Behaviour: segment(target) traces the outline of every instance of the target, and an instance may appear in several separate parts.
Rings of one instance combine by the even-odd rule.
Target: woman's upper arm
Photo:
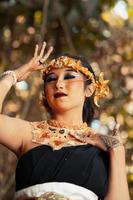
[[[21,119],[9,117],[5,115],[1,114],[0,115],[0,144],[2,144],[17,154],[19,153],[23,145],[23,142],[27,140],[28,136],[31,135],[31,127],[29,122]]]

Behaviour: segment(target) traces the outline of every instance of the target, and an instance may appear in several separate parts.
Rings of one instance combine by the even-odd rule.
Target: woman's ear
[[[95,87],[93,83],[92,83],[88,85],[87,85],[85,89],[85,97],[89,97],[92,96],[93,92],[94,94],[95,88]]]

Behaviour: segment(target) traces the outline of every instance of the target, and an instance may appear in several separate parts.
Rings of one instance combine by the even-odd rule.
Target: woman
[[[1,76],[0,93],[1,98],[0,102],[1,108],[7,93],[13,84],[17,81],[25,80],[33,71],[43,70],[44,90],[44,95],[43,102],[51,114],[51,119],[47,121],[34,122],[30,122],[19,119],[6,116],[2,114],[0,116],[0,143],[6,146],[17,155],[19,159],[16,171],[16,190],[15,199],[49,199],[88,200],[94,200],[98,199],[111,200],[129,200],[129,196],[125,170],[125,152],[117,130],[114,131],[115,136],[104,136],[96,133],[87,125],[92,119],[93,112],[92,103],[92,98],[97,106],[99,98],[106,96],[108,92],[107,81],[103,80],[103,75],[100,76],[99,81],[96,80],[92,68],[85,62],[76,57],[66,56],[62,56],[55,59],[46,64],[46,61],[53,49],[51,46],[46,54],[45,51],[46,43],[44,42],[40,51],[37,44],[34,56],[28,63],[13,71],[4,72]]]

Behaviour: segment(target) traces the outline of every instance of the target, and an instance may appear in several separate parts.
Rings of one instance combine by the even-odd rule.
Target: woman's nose
[[[64,86],[64,80],[60,79],[58,79],[56,83],[56,87],[57,89],[65,87]]]

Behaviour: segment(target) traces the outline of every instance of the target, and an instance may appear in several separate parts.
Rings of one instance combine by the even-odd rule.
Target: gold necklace
[[[68,125],[64,123],[58,122],[55,120],[50,120],[46,121],[36,122],[31,122],[32,128],[32,141],[37,143],[42,144],[48,145],[50,146],[55,150],[61,149],[63,147],[71,146],[82,145],[87,144],[87,140],[89,135],[93,133],[93,130],[89,127],[88,127],[86,123],[81,124],[83,125],[77,126],[69,126],[69,128],[68,129]]]

